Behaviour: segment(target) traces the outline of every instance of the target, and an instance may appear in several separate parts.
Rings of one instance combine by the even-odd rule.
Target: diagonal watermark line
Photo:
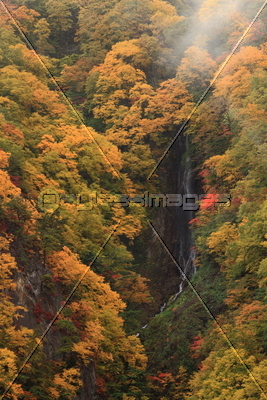
[[[267,396],[258,382],[251,371],[242,358],[237,350],[234,346],[229,338],[216,318],[212,313],[194,286],[184,272],[178,263],[157,231],[150,221],[148,221],[152,230],[157,237],[159,241],[162,245],[169,256],[175,264],[179,270],[184,279],[188,284],[208,314],[217,326],[220,332],[230,347],[233,351],[240,362],[243,365],[249,376],[255,384],[263,396],[263,398],[267,400]]]
[[[0,0],[2,5],[4,9],[11,19],[21,35],[29,47],[34,53],[38,60],[42,65],[47,72],[51,79],[58,89],[64,98],[66,102],[73,112],[81,124],[82,128],[86,131],[91,138],[94,143],[107,163],[113,171],[116,176],[122,181],[122,177],[116,168],[112,164],[108,158],[98,142],[90,132],[83,119],[79,112],[75,108],[70,100],[58,83],[52,73],[48,67],[39,55],[32,44],[27,37],[23,31],[19,24],[3,1],[4,0]]]
[[[205,91],[201,97],[198,102],[190,113],[186,120],[181,127],[159,160],[156,165],[148,176],[147,180],[150,180],[151,177],[155,172],[175,142],[178,137],[184,130],[199,107],[202,103],[208,93],[215,83],[238,48],[241,44],[260,15],[266,6],[267,4],[267,0],[266,0],[253,19],[240,38],[236,44],[231,52],[223,63],[219,68],[214,77],[211,81],[208,87]]]
[[[267,4],[267,0],[265,2],[250,25],[245,32],[227,59],[221,67],[213,79],[208,88],[204,93],[195,107],[185,122],[180,129],[155,168],[149,176],[148,180],[153,174],[174,143],[177,138],[182,132],[200,105],[230,59],[245,37]],[[11,387],[42,341],[64,308],[75,292],[91,266],[92,266],[116,230],[119,224],[118,224],[103,245],[87,269],[73,289],[67,298],[63,306],[61,306],[57,313],[39,340],[39,343],[34,348],[26,359],[16,376],[6,391],[1,397],[2,400],[6,394],[7,394]],[[255,383],[266,399],[267,398],[262,389],[246,365],[221,327],[218,322],[189,280],[184,273],[151,223],[149,222],[154,232],[168,253],[179,269],[184,278],[195,293],[209,314],[216,323],[220,329],[220,330],[229,344],[233,349],[241,363],[242,363]],[[5,5],[2,0],[0,0],[2,4],[14,22],[17,28],[29,46],[34,52],[36,56],[48,72],[54,83],[59,89],[69,105],[72,109],[86,130],[88,130],[82,118],[78,112],[74,107],[64,92],[58,84],[53,75],[42,59],[37,53],[22,30],[19,25]],[[99,145],[92,135],[88,132],[104,157],[118,177],[121,178],[117,170],[112,165]]]
[[[70,293],[67,297],[65,301],[59,309],[37,342],[37,343],[28,355],[22,365],[19,369],[16,375],[11,382],[1,397],[1,400],[5,397],[10,390],[17,379],[37,349],[40,345],[51,328],[63,310],[71,299],[89,270],[91,266],[92,266],[99,256],[109,241],[116,231],[120,223],[118,223],[113,230],[108,236],[104,243],[99,250],[93,259],[90,264],[85,270],[78,281],[75,285]]]

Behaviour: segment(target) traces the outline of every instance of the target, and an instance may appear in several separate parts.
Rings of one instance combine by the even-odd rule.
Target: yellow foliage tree
[[[207,88],[217,68],[217,64],[215,60],[211,57],[207,50],[200,48],[196,46],[190,46],[185,52],[185,56],[182,60],[177,70],[177,79],[185,83],[190,90],[190,93],[193,93],[198,96],[197,101]]]
[[[82,381],[80,378],[80,373],[79,369],[75,368],[68,368],[70,369],[65,369],[60,373],[55,375],[53,383],[53,385],[50,389],[50,392],[54,399],[55,398],[59,398],[63,396],[67,399],[72,399],[76,394],[78,390],[82,385]]]
[[[217,253],[221,255],[225,254],[228,245],[232,242],[238,240],[239,236],[238,230],[236,226],[228,222],[226,222],[215,232],[213,232],[207,240],[207,244],[210,249],[211,252],[213,252]]]
[[[260,69],[266,69],[267,65],[267,56],[262,49],[250,46],[246,46],[241,48],[239,52],[232,57],[219,78],[216,83],[215,96],[221,96],[227,99],[231,106],[240,109],[246,107],[248,95],[250,94],[252,81],[251,78],[253,73]]]
[[[67,306],[75,315],[75,318],[79,318],[79,324],[82,334],[82,340],[74,344],[72,349],[79,357],[81,363],[85,364],[95,361],[103,374],[108,373],[115,374],[113,364],[116,364],[120,371],[123,371],[123,363],[120,362],[121,358],[137,368],[143,368],[146,362],[146,358],[143,347],[137,337],[126,337],[123,327],[123,321],[119,314],[126,306],[117,293],[111,290],[109,285],[104,282],[103,278],[98,276],[86,266],[81,263],[76,255],[71,252],[68,248],[64,247],[62,251],[51,254],[48,258],[48,263],[53,274],[58,277],[67,285],[74,284],[83,276],[81,283],[77,290],[80,300],[75,300]]]
[[[119,291],[122,298],[128,305],[130,302],[141,303],[150,303],[152,300],[149,290],[148,284],[149,280],[136,273],[132,273],[127,276],[120,276],[117,280],[116,278],[115,288]]]

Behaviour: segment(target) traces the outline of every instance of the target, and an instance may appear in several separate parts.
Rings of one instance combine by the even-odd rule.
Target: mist
[[[205,48],[215,58],[222,56],[225,52],[229,53],[237,42],[260,8],[263,4],[263,0],[254,0],[253,2],[246,0],[219,0],[215,1],[207,0],[194,1],[195,12],[193,17],[189,17],[189,21],[186,32],[179,40],[175,47],[176,52],[181,53],[185,51],[189,47],[194,45],[200,48]],[[253,27],[251,31],[260,29],[261,21],[262,17],[266,16],[267,11],[265,9],[262,14]],[[249,34],[242,44],[249,44]]]

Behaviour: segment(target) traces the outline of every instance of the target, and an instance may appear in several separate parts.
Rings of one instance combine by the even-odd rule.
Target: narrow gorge
[[[2,400],[220,400],[235,398],[241,400],[265,400],[267,391],[267,243],[267,165],[266,161],[267,99],[267,2],[241,0],[1,0],[0,5],[0,344],[0,395]],[[146,202],[149,193],[161,198]],[[173,140],[181,128],[186,125],[185,129]]]

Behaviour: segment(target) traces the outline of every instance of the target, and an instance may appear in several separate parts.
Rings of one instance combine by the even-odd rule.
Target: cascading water
[[[178,261],[179,267],[179,273],[181,273],[180,268],[184,272],[181,275],[182,282],[180,283],[178,292],[175,295],[173,301],[182,293],[184,285],[185,277],[190,278],[196,273],[196,267],[195,262],[196,254],[193,241],[192,234],[190,228],[189,222],[194,218],[194,210],[185,210],[182,208],[180,208],[177,213],[178,224],[182,220],[181,229],[179,229],[179,225],[177,230],[177,234],[179,238],[179,257]],[[180,164],[180,173],[178,176],[179,181],[177,186],[180,187],[182,194],[195,194],[194,175],[192,168],[192,164],[190,156],[188,155],[189,145],[189,139],[187,134],[180,140],[184,140],[184,147],[186,158],[183,166]]]
[[[176,253],[179,257],[176,257],[178,264],[178,271],[181,280],[178,287],[178,291],[166,302],[160,307],[160,311],[152,317],[152,319],[163,312],[170,303],[174,302],[184,289],[186,278],[191,279],[196,272],[196,266],[195,262],[196,254],[189,222],[194,218],[194,210],[184,210],[183,207],[176,207],[176,217],[177,223],[175,235],[177,239],[176,242],[178,246]],[[176,183],[178,190],[177,194],[194,194],[196,191],[195,187],[194,174],[191,160],[188,154],[189,146],[189,140],[188,135],[180,135],[177,140],[178,168],[178,178]],[[180,161],[185,154],[186,158],[184,162]],[[148,323],[141,328],[143,329],[147,329]]]

